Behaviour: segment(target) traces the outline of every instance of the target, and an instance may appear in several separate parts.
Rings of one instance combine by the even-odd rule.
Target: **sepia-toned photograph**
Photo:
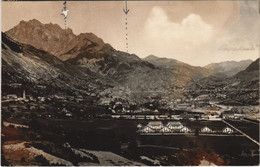
[[[158,0],[76,1],[8,1],[1,1],[1,166],[260,166],[259,118],[259,65],[260,19],[259,0],[176,0],[162,1]]]

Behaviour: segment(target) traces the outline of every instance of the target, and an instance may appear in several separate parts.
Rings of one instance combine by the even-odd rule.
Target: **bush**
[[[35,161],[37,162],[42,166],[49,166],[50,164],[48,160],[44,157],[41,155],[39,155],[35,157]]]

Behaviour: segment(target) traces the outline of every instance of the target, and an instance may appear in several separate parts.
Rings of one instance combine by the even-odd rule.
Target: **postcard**
[[[1,1],[1,32],[1,165],[6,166],[178,166],[248,166],[259,165],[259,40],[260,18],[258,0],[240,0],[156,1],[107,1]]]

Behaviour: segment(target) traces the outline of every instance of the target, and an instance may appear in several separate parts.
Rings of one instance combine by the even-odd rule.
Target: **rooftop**
[[[177,126],[182,125],[181,122],[177,121],[170,121],[172,122],[168,122],[167,126]]]
[[[226,111],[222,112],[222,114],[234,114],[234,112],[232,111]]]
[[[148,125],[156,126],[160,126],[164,124],[160,121],[152,121],[151,123],[150,121]]]

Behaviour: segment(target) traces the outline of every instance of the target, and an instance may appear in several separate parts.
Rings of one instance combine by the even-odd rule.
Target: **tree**
[[[37,120],[33,118],[29,123],[29,128],[33,130],[39,130],[40,128],[40,124]]]
[[[195,136],[198,136],[199,134],[199,130],[197,128],[195,131]]]

